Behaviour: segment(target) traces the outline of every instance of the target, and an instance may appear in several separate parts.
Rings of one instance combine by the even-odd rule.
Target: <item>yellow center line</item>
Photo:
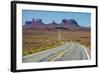
[[[63,56],[65,52],[68,52],[68,48],[65,49],[65,50],[60,53],[54,58],[50,61],[54,61],[59,58]],[[70,47],[70,46],[69,45],[69,47]]]
[[[54,61],[64,55],[64,53],[68,51],[68,49],[65,50],[59,54],[59,55],[52,59],[51,61]]]

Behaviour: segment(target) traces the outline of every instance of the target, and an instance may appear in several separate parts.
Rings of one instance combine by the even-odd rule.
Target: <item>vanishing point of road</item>
[[[23,63],[32,62],[42,62],[57,61],[62,61],[77,60],[86,60],[90,59],[90,56],[88,52],[87,53],[87,48],[86,48],[82,45],[75,42],[66,42],[66,43],[62,45],[55,48],[54,48],[47,50],[36,53],[33,54],[28,56],[24,56],[22,59]]]

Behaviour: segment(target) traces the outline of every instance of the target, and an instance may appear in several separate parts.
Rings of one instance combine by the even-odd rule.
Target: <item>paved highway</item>
[[[47,50],[36,53],[28,56],[24,56],[22,59],[23,63],[32,62],[41,62],[56,61],[61,61],[76,60],[86,60],[90,59],[90,57],[85,47],[77,43],[73,42],[69,42],[69,44],[67,41],[66,43],[62,45],[55,48],[54,48]]]

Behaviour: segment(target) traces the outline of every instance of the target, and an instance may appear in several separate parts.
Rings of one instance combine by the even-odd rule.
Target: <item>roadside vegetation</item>
[[[51,49],[53,48],[61,45],[65,43],[62,42],[68,42],[72,41],[73,42],[77,42],[84,45],[89,48],[90,48],[91,44],[90,46],[90,32],[88,31],[66,31],[62,30],[60,36],[61,34],[61,40],[58,40],[58,32],[56,31],[23,31],[23,56],[29,55],[35,53],[46,50]]]

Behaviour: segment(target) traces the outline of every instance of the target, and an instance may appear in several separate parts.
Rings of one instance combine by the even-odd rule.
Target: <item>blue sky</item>
[[[30,21],[34,18],[35,19],[42,19],[42,20],[45,24],[52,23],[50,22],[54,21],[58,23],[61,23],[62,19],[75,19],[78,23],[79,25],[84,26],[86,27],[91,25],[91,14],[90,13],[86,13],[72,12],[64,12],[50,11],[44,11],[30,10],[23,10],[22,12],[23,24],[25,24],[25,21]]]

